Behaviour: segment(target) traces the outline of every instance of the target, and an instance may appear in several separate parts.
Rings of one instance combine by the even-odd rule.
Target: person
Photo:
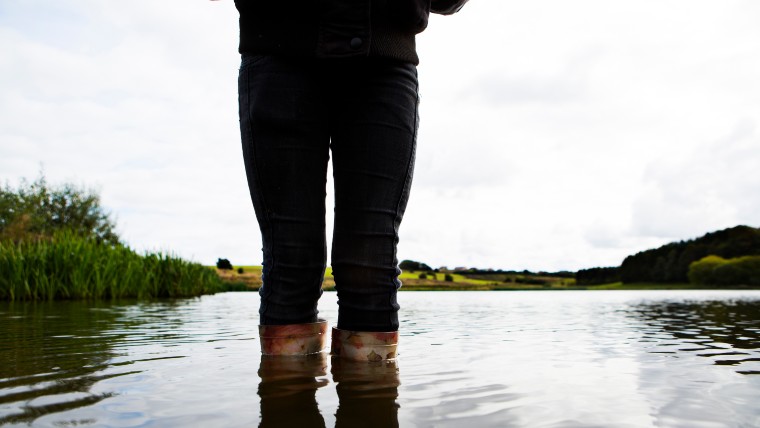
[[[351,360],[382,360],[395,358],[399,330],[397,292],[400,286],[397,250],[399,228],[409,197],[414,165],[418,120],[418,95],[416,35],[426,29],[429,13],[452,14],[460,10],[468,0],[301,0],[295,1],[235,0],[240,28],[239,114],[244,163],[252,201],[262,236],[263,266],[259,313],[262,353],[272,355],[307,354],[324,350],[327,333],[326,321],[319,319],[317,308],[326,266],[325,206],[327,166],[332,153],[335,200],[331,265],[338,295],[339,318],[332,332],[332,354]]]

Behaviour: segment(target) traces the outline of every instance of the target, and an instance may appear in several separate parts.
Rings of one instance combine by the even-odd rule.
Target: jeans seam
[[[404,184],[396,204],[394,216],[394,235],[398,236],[398,226],[395,224],[399,216],[400,205],[404,197],[404,193],[410,192],[411,170],[411,166],[415,160],[416,150],[416,143],[418,127],[418,104],[419,98],[416,94],[417,101],[415,105],[414,130],[412,136],[412,152],[407,163]],[[397,256],[397,247],[394,246],[393,256],[395,260]],[[417,83],[415,89],[415,94],[419,93]]]
[[[245,87],[247,126],[247,132],[250,137],[250,149],[253,160],[252,170],[255,175],[258,185],[255,190],[262,205],[262,211],[266,224],[265,226],[268,231],[269,239],[265,244],[270,255],[271,262],[268,268],[265,266],[262,271],[262,281],[267,277],[271,277],[266,281],[270,283],[275,279],[270,276],[274,269],[275,261],[274,246],[274,231],[271,220],[269,216],[269,210],[262,190],[263,184],[259,174],[258,161],[254,141],[250,102],[250,72],[249,67],[256,63],[254,62],[245,67],[244,71],[245,75]],[[261,305],[260,316],[266,320],[267,298],[272,291],[262,283]],[[270,275],[265,275],[265,271],[269,271]]]
[[[266,57],[262,54],[253,54],[245,53],[241,55],[241,70],[245,69],[258,63]]]
[[[415,67],[415,102],[414,125],[412,136],[412,150],[406,168],[406,176],[398,199],[396,205],[394,220],[394,240],[398,240],[399,226],[399,213],[401,204],[404,198],[404,194],[407,193],[407,200],[411,189],[412,166],[414,163],[416,155],[416,144],[418,128],[419,92],[419,83]],[[391,278],[391,281],[396,289],[389,294],[389,305],[393,306],[393,298],[398,288],[397,284],[402,284],[398,278],[398,266],[397,266]],[[397,261],[397,243],[394,243],[393,250],[393,260]],[[393,314],[389,314],[389,324],[393,323]]]

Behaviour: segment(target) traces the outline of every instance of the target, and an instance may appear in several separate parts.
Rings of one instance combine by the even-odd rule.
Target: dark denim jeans
[[[261,289],[260,323],[265,325],[313,322],[317,320],[317,305],[326,264],[325,207],[327,164],[332,151],[335,189],[335,220],[332,244],[332,265],[339,302],[338,328],[361,331],[394,331],[398,329],[397,291],[400,286],[397,255],[398,231],[409,195],[415,156],[417,123],[418,89],[416,66],[410,64],[375,58],[327,59],[277,57],[266,55],[244,55],[239,76],[239,111],[243,151],[248,183],[263,241],[263,285]]]

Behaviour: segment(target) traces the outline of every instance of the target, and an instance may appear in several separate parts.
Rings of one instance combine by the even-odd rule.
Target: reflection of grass
[[[139,372],[128,362],[124,362],[124,340],[129,340],[132,328],[139,329],[143,323],[155,320],[150,317],[129,316],[127,321],[119,319],[121,315],[127,313],[145,314],[139,306],[133,306],[126,301],[120,301],[124,306],[102,301],[57,301],[53,302],[0,302],[0,362],[0,401],[3,409],[0,413],[0,426],[36,426],[35,421],[44,416],[89,407],[115,394],[100,387],[102,381]],[[134,312],[121,310],[127,308],[139,308]],[[77,423],[60,423],[60,426],[71,426]]]
[[[159,297],[180,297],[201,295],[219,291],[221,284],[218,278],[201,265],[189,262],[167,254],[154,253],[141,256],[125,246],[103,244],[68,233],[59,233],[53,239],[16,243],[5,241],[0,243],[0,300],[112,299],[130,297],[146,298]]]

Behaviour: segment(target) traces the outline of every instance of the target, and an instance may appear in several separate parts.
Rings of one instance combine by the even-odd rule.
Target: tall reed
[[[197,263],[192,263],[164,253],[150,253],[143,256],[125,246],[104,244],[69,233],[63,232],[55,235],[52,239],[17,243],[0,241],[0,300],[111,299],[133,297],[142,298],[165,297],[182,297],[213,293],[221,290],[221,283],[215,272]]]

